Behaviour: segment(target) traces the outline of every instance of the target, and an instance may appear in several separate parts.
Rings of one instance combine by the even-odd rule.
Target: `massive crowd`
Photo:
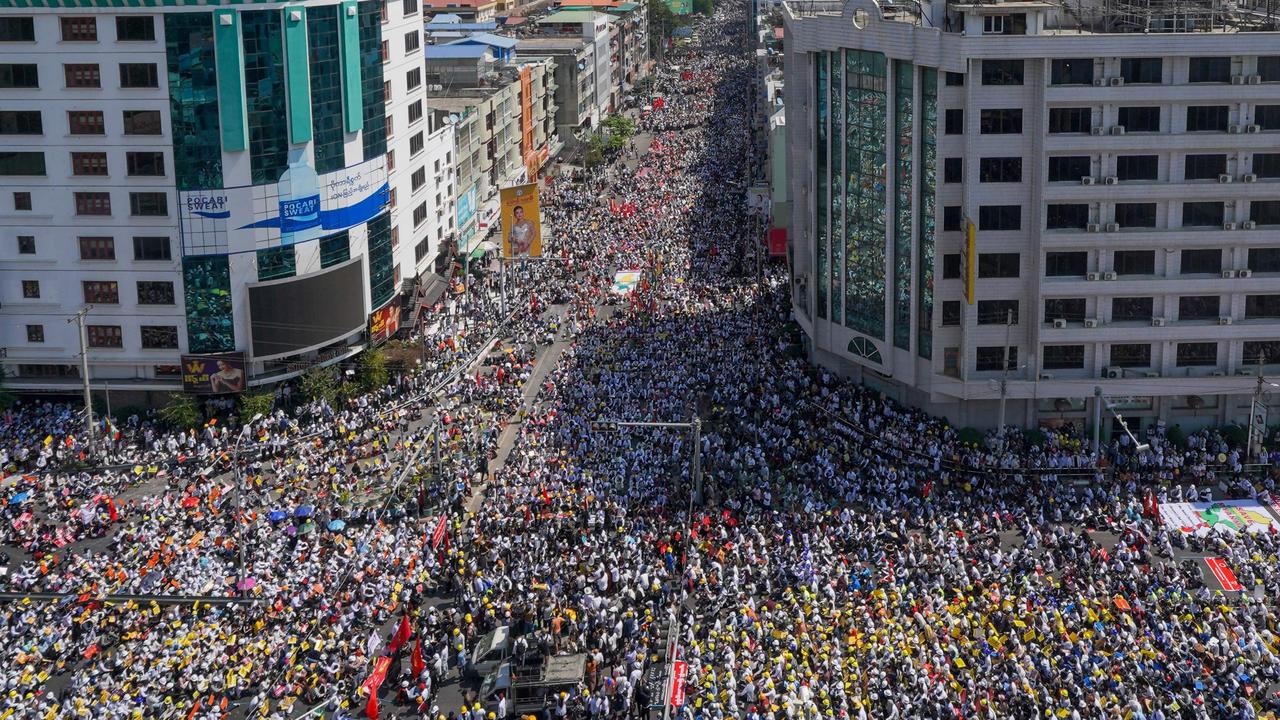
[[[671,53],[680,68],[660,67],[653,92],[664,100],[639,123],[651,145],[575,180],[554,178],[542,195],[549,253],[564,259],[511,269],[503,302],[493,275],[433,315],[419,331],[433,351],[421,369],[367,396],[337,404],[305,400],[254,422],[232,417],[183,434],[142,418],[120,419],[95,469],[72,470],[85,449],[70,408],[46,404],[20,405],[0,425],[8,476],[0,485],[0,540],[11,555],[4,590],[64,593],[0,605],[0,718],[296,717],[314,707],[330,718],[372,714],[367,679],[390,657],[378,698],[379,716],[512,720],[509,703],[445,692],[469,669],[477,638],[504,624],[529,653],[587,655],[583,681],[532,712],[544,720],[605,720],[643,716],[661,699],[644,680],[665,658],[664,619],[675,616],[676,655],[688,665],[688,720],[859,718],[1250,718],[1278,710],[1280,539],[1268,533],[1187,538],[1156,523],[1142,502],[1145,488],[1179,499],[1196,479],[1215,492],[1265,497],[1270,481],[1213,477],[1216,458],[1235,452],[1209,433],[1180,449],[1156,439],[1142,452],[1118,439],[1104,450],[1118,474],[1095,472],[1088,483],[1062,482],[1052,470],[1091,467],[1089,448],[1064,431],[1035,446],[1015,435],[1000,453],[965,444],[948,424],[811,368],[791,354],[786,281],[775,269],[758,279],[751,253],[759,232],[745,209],[741,181],[754,162],[744,8],[725,4],[699,26],[700,46]],[[1189,544],[1228,560],[1246,591],[1214,593],[1175,555]],[[698,448],[682,428],[601,429],[596,420],[686,421],[696,412],[704,423]],[[252,604],[103,599],[121,594],[248,597]],[[624,299],[609,291],[616,269],[645,269],[645,281]],[[700,479],[688,459],[700,453]]]

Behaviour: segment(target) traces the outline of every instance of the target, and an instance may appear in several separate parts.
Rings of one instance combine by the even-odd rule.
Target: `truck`
[[[498,627],[481,637],[473,648],[471,655],[472,660],[468,670],[470,674],[476,677],[485,677],[502,664],[510,659],[512,651],[512,643],[509,626],[504,625]]]
[[[529,654],[523,658],[508,660],[502,663],[486,676],[480,688],[478,698],[484,705],[486,712],[496,710],[501,696],[507,697],[507,715],[538,714],[546,707],[555,705],[556,700],[561,692],[575,693],[585,679],[586,654],[579,654],[548,656]]]

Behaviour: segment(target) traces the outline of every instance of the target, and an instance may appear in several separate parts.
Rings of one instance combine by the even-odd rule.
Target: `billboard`
[[[195,255],[246,251],[304,242],[365,223],[384,210],[388,199],[388,187],[384,156],[319,176],[300,151],[274,184],[178,192],[179,221],[184,255]]]
[[[502,249],[504,257],[540,257],[542,248],[538,187],[536,182],[502,189],[500,195],[502,234]]]
[[[318,273],[280,280],[248,284],[253,359],[269,360],[318,348],[365,329],[368,317],[362,259],[358,257]]]
[[[244,353],[240,352],[200,355],[181,355],[181,361],[183,388],[186,393],[209,394],[237,393],[246,390],[247,377]]]
[[[400,326],[400,304],[397,300],[370,314],[368,331],[371,344],[376,344],[384,341],[395,334]]]
[[[771,257],[784,257],[787,253],[787,230],[784,228],[770,228],[768,231],[768,252]]]
[[[478,194],[477,185],[473,184],[470,188],[459,197],[456,207],[457,223],[457,228],[462,229],[474,218],[477,210],[477,198]]]

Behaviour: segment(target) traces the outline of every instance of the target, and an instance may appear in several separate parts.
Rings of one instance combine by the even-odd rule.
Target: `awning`
[[[435,273],[431,272],[426,272],[421,279],[421,306],[432,306],[438,302],[448,287],[448,283],[446,279]]]
[[[470,256],[471,260],[481,260],[487,251],[482,245],[473,250]]]

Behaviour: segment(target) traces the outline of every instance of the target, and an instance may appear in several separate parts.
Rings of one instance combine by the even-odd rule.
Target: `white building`
[[[1280,355],[1280,32],[1249,2],[1226,9],[1213,4],[1095,3],[1011,2],[880,6],[872,0],[796,2],[785,5],[788,154],[793,216],[794,307],[817,362],[965,425],[993,427],[998,416],[1003,378],[1010,424],[1088,422],[1097,390],[1138,427],[1162,420],[1186,428],[1247,418],[1258,370],[1274,374]]]

